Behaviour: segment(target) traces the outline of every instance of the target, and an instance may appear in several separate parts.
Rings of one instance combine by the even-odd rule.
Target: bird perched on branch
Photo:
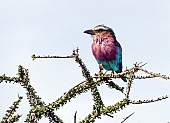
[[[103,68],[107,70],[112,70],[113,73],[115,71],[117,73],[123,72],[122,71],[122,50],[121,46],[117,40],[115,34],[112,29],[106,26],[102,25],[98,25],[91,29],[85,31],[83,32],[91,35],[93,39],[92,48],[92,52],[99,65],[100,72],[102,69]],[[127,82],[126,78],[123,77],[122,80],[126,82]]]

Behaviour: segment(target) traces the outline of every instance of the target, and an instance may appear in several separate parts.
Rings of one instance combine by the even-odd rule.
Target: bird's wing
[[[122,72],[122,49],[120,44],[117,40],[115,43],[115,45],[117,48],[117,55],[116,59],[118,60],[118,64],[117,65],[119,66],[117,66],[119,70],[118,72]]]
[[[114,41],[116,42],[110,41],[110,42],[108,41],[103,47],[102,45],[102,49],[101,49],[103,53],[103,55],[106,59],[106,61],[108,61],[110,65],[109,65],[114,71],[118,72],[118,73],[122,71],[122,49],[119,43],[120,42]]]

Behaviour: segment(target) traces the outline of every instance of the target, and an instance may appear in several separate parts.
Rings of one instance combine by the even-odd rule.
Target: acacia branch
[[[37,95],[37,93],[33,87],[31,86],[29,76],[29,71],[20,65],[18,69],[17,77],[9,77],[4,74],[0,76],[0,83],[4,82],[15,83],[19,83],[22,87],[26,89],[26,92],[27,98],[31,107],[31,108],[28,115],[27,116],[26,122],[31,122],[38,123],[38,119],[39,120],[44,116],[48,118],[50,123],[63,123],[62,119],[61,119],[56,115],[55,115],[54,111],[56,111],[61,107],[66,104],[72,99],[83,93],[88,92],[86,91],[91,91],[94,103],[93,108],[91,113],[86,116],[84,120],[80,121],[80,123],[87,123],[94,122],[96,119],[101,117],[101,115],[106,115],[110,117],[114,117],[111,115],[122,110],[126,105],[133,104],[137,104],[150,103],[160,101],[168,98],[168,96],[163,96],[159,98],[155,99],[147,100],[140,101],[142,100],[134,101],[136,100],[130,100],[130,93],[132,86],[133,83],[135,79],[145,79],[149,78],[160,77],[164,79],[169,79],[170,81],[170,77],[156,73],[150,72],[141,68],[146,64],[136,63],[135,63],[133,67],[129,69],[126,68],[123,72],[119,73],[109,74],[98,73],[93,77],[90,73],[86,66],[83,62],[78,53],[79,49],[78,48],[74,50],[73,51],[72,55],[66,56],[49,56],[51,55],[44,56],[40,56],[32,55],[32,59],[34,60],[38,58],[73,58],[79,65],[81,69],[82,73],[86,80],[82,82],[72,88],[66,92],[61,96],[55,100],[55,101],[48,104],[44,104],[46,103]],[[109,88],[113,88],[121,92],[125,95],[124,99],[113,105],[107,106],[105,106],[102,99],[98,89],[97,87],[103,84],[103,83],[107,84]],[[126,92],[124,92],[124,87],[121,87],[112,81],[113,78],[121,78],[124,77],[128,80],[126,88]],[[135,75],[138,71],[142,71],[150,75],[147,76],[139,76]],[[123,122],[131,116],[133,115],[133,113],[131,114],[125,118]],[[76,114],[75,112],[74,121],[75,123],[76,121]],[[16,115],[12,117],[19,117],[19,115]]]
[[[12,106],[10,106],[8,110],[7,110],[5,115],[2,119],[1,123],[10,123],[17,122],[21,116],[21,115],[18,114],[14,115],[13,115],[16,111],[18,107],[19,109],[19,104],[23,98],[22,96],[18,96],[18,100],[13,103]]]
[[[129,104],[129,99],[125,98],[121,101],[120,101],[113,105],[109,106],[105,106],[102,108],[101,108],[100,112],[96,112],[94,109],[89,115],[86,116],[84,120],[83,120],[78,123],[91,123],[95,122],[95,119],[100,117],[102,115],[108,115],[108,113],[112,114],[117,112],[121,110],[124,110],[122,109],[126,107],[125,106]]]
[[[159,101],[161,101],[168,98],[167,94],[166,96],[163,96],[156,99],[152,99],[148,100],[149,99],[145,100],[141,100],[135,101],[137,100],[132,100],[128,103],[135,104],[140,104],[147,103],[151,103]]]
[[[41,55],[37,56],[34,54],[31,56],[33,60],[34,60],[38,58],[74,58],[74,56],[73,55],[67,56],[53,56],[47,55],[39,56]]]
[[[139,70],[140,70],[155,77],[159,77],[167,80],[170,80],[170,76],[169,78],[167,75],[162,75],[159,73],[150,72],[142,68],[139,68]]]

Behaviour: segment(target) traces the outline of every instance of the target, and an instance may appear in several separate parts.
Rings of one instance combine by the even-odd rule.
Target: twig
[[[161,75],[160,73],[156,73],[150,72],[144,69],[140,68],[138,69],[140,70],[155,77],[160,77],[167,80],[170,80],[170,77],[169,77],[165,75]]]
[[[76,123],[76,120],[77,110],[74,115],[74,123]]]
[[[154,78],[156,77],[151,75],[145,76],[137,76],[135,75],[131,77],[134,79],[146,79],[150,78]]]
[[[73,55],[67,56],[51,56],[49,55],[37,56],[34,54],[31,56],[33,60],[34,60],[38,58],[74,58],[74,56]]]
[[[5,116],[2,118],[2,121],[0,121],[2,123],[10,123],[17,122],[22,115],[16,114],[15,116],[14,114],[19,107],[19,103],[22,101],[23,97],[18,95],[18,99],[14,102],[13,103],[6,112]]]
[[[104,107],[100,109],[100,113],[99,113],[94,110],[87,116],[86,116],[84,120],[80,121],[79,123],[95,122],[95,119],[101,116],[102,115],[108,115],[108,113],[112,113],[111,114],[118,112],[116,111],[124,110],[122,109],[126,107],[125,106],[129,104],[129,99],[125,98],[123,100],[116,103],[116,104],[109,106],[104,106]]]
[[[125,117],[121,123],[123,123],[135,113],[134,111],[133,113],[132,113],[126,117]]]
[[[113,116],[107,113],[106,115],[112,118],[115,118]]]
[[[129,77],[126,90],[126,95],[125,93],[126,98],[129,98],[129,96],[132,85],[133,78],[132,77],[134,74],[134,72],[131,72],[129,75]]]
[[[124,93],[124,87],[121,87],[112,81],[107,81],[105,82],[107,86],[108,84],[108,87],[112,89],[113,88],[123,93]]]
[[[150,103],[160,101],[168,98],[167,94],[166,96],[163,96],[156,99],[146,100],[139,100],[137,101],[133,100],[132,102],[132,99],[129,103],[133,104],[137,104]]]

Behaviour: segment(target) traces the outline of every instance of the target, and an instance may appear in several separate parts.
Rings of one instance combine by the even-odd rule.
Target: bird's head
[[[102,35],[104,35],[109,34],[114,35],[114,33],[112,29],[106,26],[102,25],[98,25],[96,26],[92,29],[86,30],[83,32],[91,35],[93,36]]]

